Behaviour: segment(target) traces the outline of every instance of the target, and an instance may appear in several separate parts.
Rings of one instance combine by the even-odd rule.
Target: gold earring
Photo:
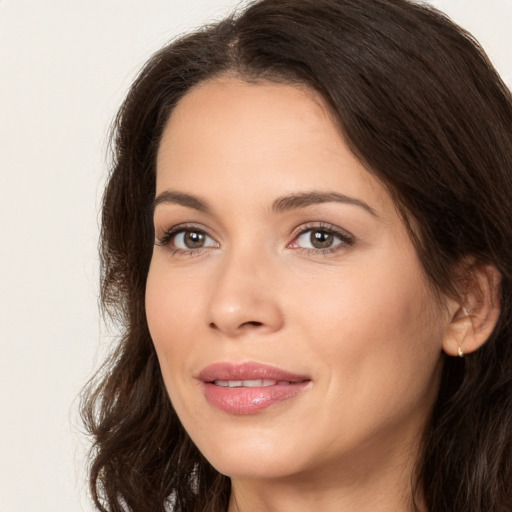
[[[458,357],[464,357],[464,352],[461,347],[462,346],[459,346],[457,351]],[[464,314],[469,317],[470,315],[466,307],[464,305],[462,308]]]

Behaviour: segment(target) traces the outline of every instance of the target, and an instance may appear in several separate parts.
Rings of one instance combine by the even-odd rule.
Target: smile
[[[280,381],[265,379],[254,379],[252,380],[215,380],[213,383],[218,386],[234,388],[245,387],[255,388],[256,387],[265,387],[279,385],[289,385],[292,383],[288,381]]]
[[[250,362],[239,364],[224,362],[214,364],[207,367],[200,372],[199,377],[206,400],[217,409],[230,414],[244,415],[257,413],[275,404],[284,402],[298,395],[307,388],[312,381],[309,377],[289,372],[274,366]]]

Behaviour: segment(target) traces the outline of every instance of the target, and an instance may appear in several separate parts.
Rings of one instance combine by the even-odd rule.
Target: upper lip
[[[251,380],[262,379],[293,382],[301,382],[311,379],[307,376],[293,373],[271,365],[253,362],[236,363],[228,362],[218,362],[205,367],[199,374],[198,379],[204,382],[213,382],[217,380]]]

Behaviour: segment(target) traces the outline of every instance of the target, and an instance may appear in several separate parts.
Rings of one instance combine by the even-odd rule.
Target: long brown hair
[[[501,274],[501,315],[493,334],[481,349],[463,359],[445,357],[439,395],[426,429],[422,455],[418,463],[418,479],[413,488],[420,489],[431,512],[511,512],[512,504],[512,96],[473,37],[435,9],[406,0],[261,0],[223,21],[176,40],[154,55],[139,74],[118,114],[113,131],[113,164],[103,202],[101,241],[102,275],[102,303],[106,312],[120,324],[122,330],[117,347],[84,393],[82,414],[94,442],[91,455],[90,488],[99,511],[161,512],[165,510],[225,512],[229,500],[230,480],[214,470],[196,449],[179,422],[167,395],[146,322],[144,303],[145,286],[154,237],[149,209],[155,193],[155,156],[163,129],[176,103],[196,84],[214,76],[232,74],[249,81],[268,80],[303,84],[323,95],[352,151],[388,188],[406,221],[414,224],[411,235],[428,276],[438,290],[453,291],[452,268],[469,255],[480,262],[494,265]]]

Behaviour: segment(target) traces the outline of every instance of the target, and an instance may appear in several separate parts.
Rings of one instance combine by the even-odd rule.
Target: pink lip
[[[252,414],[262,410],[274,404],[284,401],[297,395],[306,388],[311,381],[309,377],[292,373],[273,366],[250,362],[239,364],[223,362],[208,366],[201,371],[198,378],[203,382],[203,389],[206,398],[212,405],[221,410],[233,414]],[[275,385],[251,387],[226,387],[215,384],[214,381],[232,381],[235,380],[272,380],[277,381]]]

